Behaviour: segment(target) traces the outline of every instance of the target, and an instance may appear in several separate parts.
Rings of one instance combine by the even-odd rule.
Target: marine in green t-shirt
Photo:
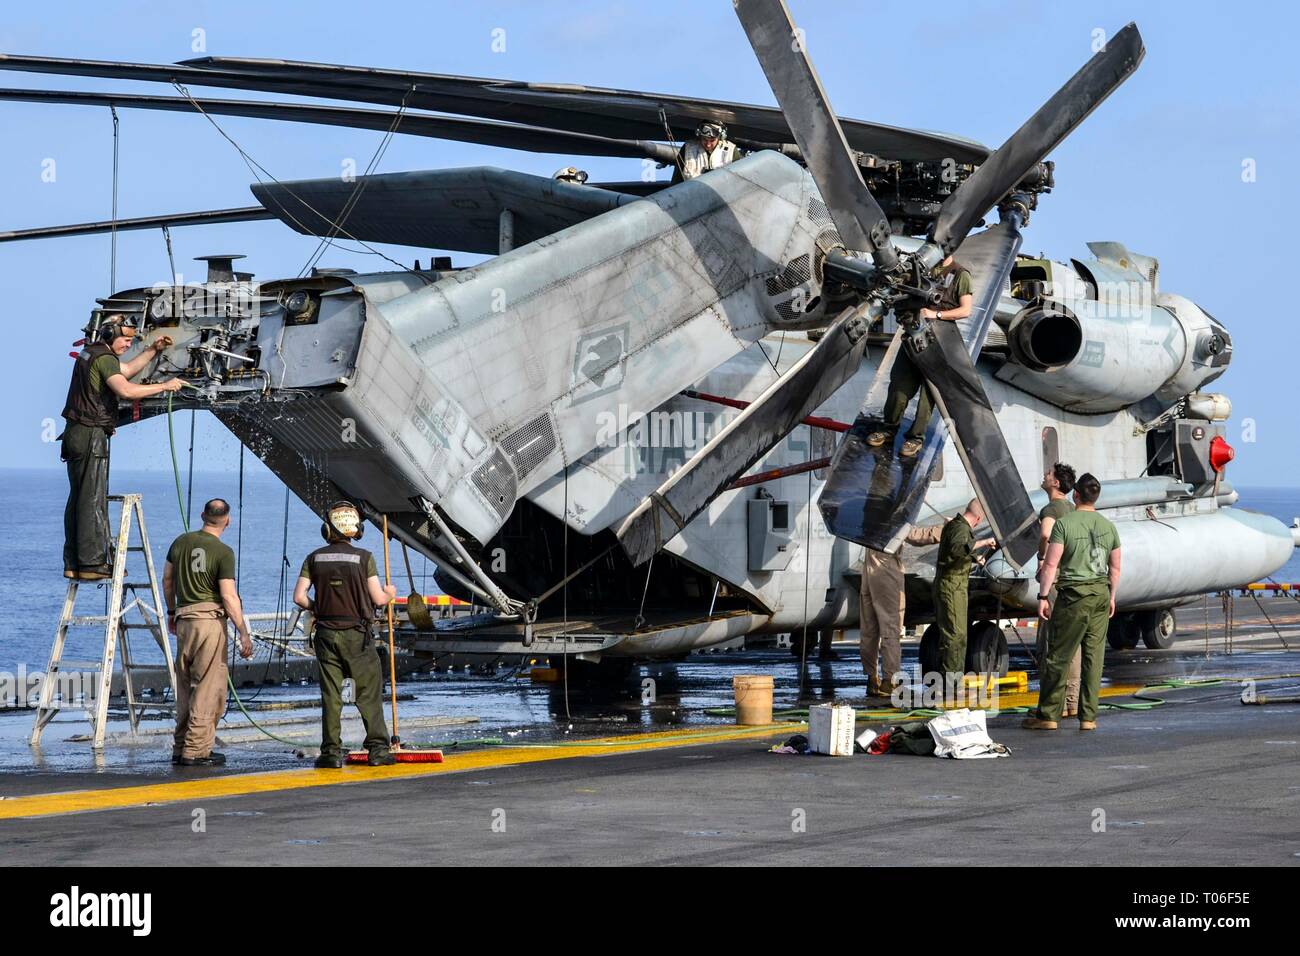
[[[1074,511],[1072,503],[1066,498],[1059,498],[1051,501],[1041,509],[1038,514],[1040,521],[1049,518],[1056,520]]]
[[[236,564],[234,551],[214,535],[203,530],[182,534],[171,544],[166,560],[172,565],[175,584],[175,607],[179,609],[197,603],[221,603],[219,580],[235,580]]]
[[[1109,580],[1110,553],[1120,547],[1119,534],[1113,523],[1101,514],[1091,510],[1075,510],[1059,518],[1052,529],[1049,545],[1059,543],[1064,546],[1056,582],[1058,588]]]
[[[906,432],[905,440],[898,452],[904,458],[915,456],[923,446],[925,432],[933,411],[933,402],[928,388],[924,387],[924,378],[911,359],[906,349],[900,349],[896,354],[891,371],[888,390],[882,413],[882,427],[868,435],[867,442],[870,447],[880,447],[891,441],[913,396],[920,393],[915,417]],[[968,318],[973,310],[973,283],[970,271],[949,256],[933,272],[940,296],[937,309],[921,308],[919,314],[922,319],[953,321]]]
[[[983,510],[978,499],[972,499],[964,511],[946,523],[940,537],[934,582],[935,626],[939,635],[939,655],[941,671],[947,675],[959,675],[965,672],[967,641],[969,580],[976,550],[995,543],[992,538],[975,540],[973,529],[984,520]]]
[[[89,382],[92,391],[102,394],[107,402],[115,404],[117,400],[107,383],[112,376],[123,373],[121,362],[117,355],[109,353],[97,357],[90,363]]]
[[[1120,536],[1114,524],[1094,509],[1101,492],[1101,484],[1092,474],[1080,475],[1074,489],[1075,510],[1058,518],[1052,527],[1047,553],[1040,577],[1039,617],[1051,625],[1051,637],[1046,658],[1041,665],[1038,711],[1027,718],[1023,726],[1037,730],[1055,730],[1062,715],[1070,663],[1077,651],[1082,656],[1078,714],[1081,730],[1095,730],[1107,628],[1120,580]],[[1049,601],[1047,591],[1055,583],[1058,593],[1054,603]]]

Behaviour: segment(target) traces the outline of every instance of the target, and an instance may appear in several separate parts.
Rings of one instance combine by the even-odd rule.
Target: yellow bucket
[[[738,675],[733,678],[736,714],[736,724],[741,725],[766,725],[772,723],[774,677],[767,675]]]

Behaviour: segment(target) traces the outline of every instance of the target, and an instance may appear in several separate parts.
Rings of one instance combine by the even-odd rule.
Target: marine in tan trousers
[[[184,766],[210,766],[224,764],[224,756],[213,752],[216,724],[225,708],[228,670],[225,659],[227,617],[235,623],[240,636],[240,654],[245,660],[254,654],[251,640],[235,585],[235,555],[219,538],[230,522],[228,503],[221,499],[213,499],[204,506],[202,530],[182,534],[170,545],[164,570],[163,590],[168,609],[169,629],[176,634],[176,718],[172,762]]]
[[[860,648],[863,670],[868,679],[868,695],[875,697],[889,696],[895,675],[901,671],[901,649],[900,636],[905,612],[904,571],[900,555],[867,548],[864,555],[860,591]],[[904,540],[908,544],[919,547],[934,545],[939,542],[942,526],[911,529]]]

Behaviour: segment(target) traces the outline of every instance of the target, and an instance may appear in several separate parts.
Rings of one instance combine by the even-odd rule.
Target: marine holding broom
[[[382,710],[382,671],[372,636],[376,609],[396,599],[396,588],[380,584],[373,554],[352,544],[363,532],[360,511],[350,502],[340,501],[331,506],[321,530],[327,545],[311,553],[304,562],[294,593],[295,604],[315,614],[314,647],[319,666],[322,713],[322,748],[315,767],[338,769],[345,763],[341,737],[342,681],[349,676],[354,680],[356,705],[364,723],[369,766],[383,766],[397,762],[389,749],[389,736]],[[308,596],[309,589],[314,590],[314,600]]]

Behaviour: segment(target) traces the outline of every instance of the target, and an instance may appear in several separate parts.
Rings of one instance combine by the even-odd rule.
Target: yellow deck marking
[[[318,770],[311,768],[212,777],[207,779],[24,796],[0,800],[0,820],[44,816],[281,791],[295,789],[364,783],[573,758],[625,753],[723,741],[770,737],[797,731],[805,725],[785,723],[752,728],[704,728],[686,733],[678,731],[595,739],[576,745],[497,748],[448,755],[444,763],[400,764],[377,768],[350,765],[341,770]]]
[[[712,727],[601,738],[567,745],[495,748],[448,755],[442,764],[401,764],[378,768],[350,766],[340,770],[318,770],[311,768],[218,776],[202,779],[14,797],[0,800],[0,820],[38,817],[311,788],[366,783],[575,758],[619,754],[728,741],[774,737],[805,730],[806,724],[788,722],[752,728]],[[1002,709],[1036,704],[1036,692],[999,695],[997,702]],[[1102,697],[1128,696],[1140,689],[1139,685],[1102,688]]]

